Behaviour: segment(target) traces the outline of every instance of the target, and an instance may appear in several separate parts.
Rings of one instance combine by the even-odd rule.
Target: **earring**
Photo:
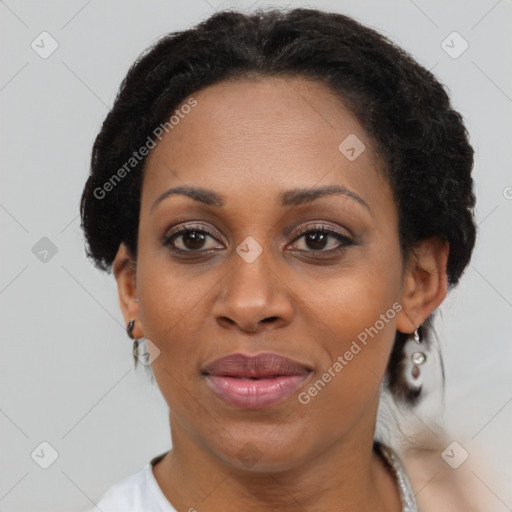
[[[411,354],[410,358],[413,364],[411,371],[411,375],[415,380],[419,378],[420,374],[420,366],[426,362],[427,358],[426,354],[422,351],[416,351]],[[416,343],[421,344],[420,330],[420,326],[418,326],[415,331],[413,336]]]
[[[127,325],[127,330],[126,328],[127,334],[131,339],[135,339],[133,334],[133,330],[135,323],[135,319],[131,319]]]
[[[133,341],[134,339],[132,353],[133,355],[135,368],[137,366],[138,358],[138,350],[139,344],[143,339],[144,338],[138,339],[136,339],[133,334],[133,329],[135,325],[135,319],[132,319],[128,322],[126,332],[127,330],[127,334]]]

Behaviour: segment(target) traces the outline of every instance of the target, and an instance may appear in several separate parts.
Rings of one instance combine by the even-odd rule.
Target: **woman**
[[[397,402],[412,408],[420,399],[432,316],[469,263],[475,239],[472,149],[460,115],[453,110],[443,86],[407,54],[380,35],[346,16],[307,9],[251,13],[219,12],[194,28],[162,38],[132,66],[95,142],[90,175],[82,197],[81,214],[89,255],[100,269],[114,272],[128,335],[148,350],[134,360],[149,364],[170,410],[172,449],[152,459],[144,469],[111,487],[98,503],[99,510],[218,511],[246,510],[385,511],[441,510],[435,499],[453,500],[450,510],[472,510],[452,486],[422,485],[426,472],[421,460],[406,467],[397,453],[374,435],[381,388],[387,388]]]

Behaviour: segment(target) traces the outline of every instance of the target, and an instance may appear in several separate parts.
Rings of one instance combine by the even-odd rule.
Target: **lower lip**
[[[257,409],[268,407],[283,401],[301,386],[308,377],[309,373],[303,374],[254,379],[212,375],[208,375],[207,380],[214,392],[222,399],[228,403],[240,408]]]

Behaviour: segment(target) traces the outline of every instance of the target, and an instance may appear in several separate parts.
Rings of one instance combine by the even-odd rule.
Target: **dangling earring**
[[[132,352],[133,354],[135,367],[136,367],[138,359],[137,354],[138,356],[138,347],[140,340],[135,338],[133,334],[133,329],[135,325],[135,319],[132,319],[128,322],[126,332],[127,330],[127,334],[133,341],[134,339]]]
[[[415,380],[419,378],[420,374],[420,366],[426,362],[427,358],[426,354],[422,351],[416,351],[411,354],[410,358],[413,364],[411,371],[411,375]],[[421,326],[417,326],[417,327],[414,333],[414,341],[419,344],[421,344],[421,339],[419,330]]]

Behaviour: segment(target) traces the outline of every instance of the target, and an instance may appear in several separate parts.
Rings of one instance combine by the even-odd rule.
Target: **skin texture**
[[[125,321],[135,318],[134,336],[149,338],[161,352],[153,363],[154,376],[169,407],[173,449],[154,467],[154,475],[167,498],[180,512],[192,508],[211,512],[287,510],[361,510],[400,511],[400,501],[394,481],[372,449],[379,392],[396,331],[413,332],[445,298],[448,246],[436,238],[424,241],[403,261],[398,239],[398,215],[391,188],[375,154],[371,138],[335,95],[321,83],[299,79],[270,78],[223,82],[194,93],[198,105],[152,150],[146,162],[141,202],[137,261],[121,245],[113,268],[118,284],[120,302]],[[200,370],[210,361],[234,352],[249,354],[273,352],[312,366],[313,372],[299,391],[307,390],[344,353],[363,330],[375,324],[395,303],[403,307],[333,379],[307,404],[299,403],[296,392],[284,402],[262,410],[244,410],[225,404],[209,389]],[[340,185],[359,195],[368,206],[344,195],[328,195],[298,207],[282,206],[278,195],[288,189],[326,186]],[[197,250],[178,257],[161,242],[171,227],[188,223],[212,229],[216,237],[206,236],[204,244],[184,246],[186,237],[177,237],[175,246]],[[169,196],[152,208],[155,200],[171,187],[184,185],[208,188],[226,197],[224,207],[209,206],[182,195]],[[310,243],[298,230],[320,225],[350,237],[354,241],[337,254],[324,255],[341,242],[330,235],[323,245]],[[354,133],[367,147],[355,161],[350,161],[338,150],[339,143]],[[250,235],[264,251],[249,264],[235,250]],[[249,467],[238,457],[249,446],[258,453],[258,461]],[[197,256],[198,249],[212,249],[209,255]]]

